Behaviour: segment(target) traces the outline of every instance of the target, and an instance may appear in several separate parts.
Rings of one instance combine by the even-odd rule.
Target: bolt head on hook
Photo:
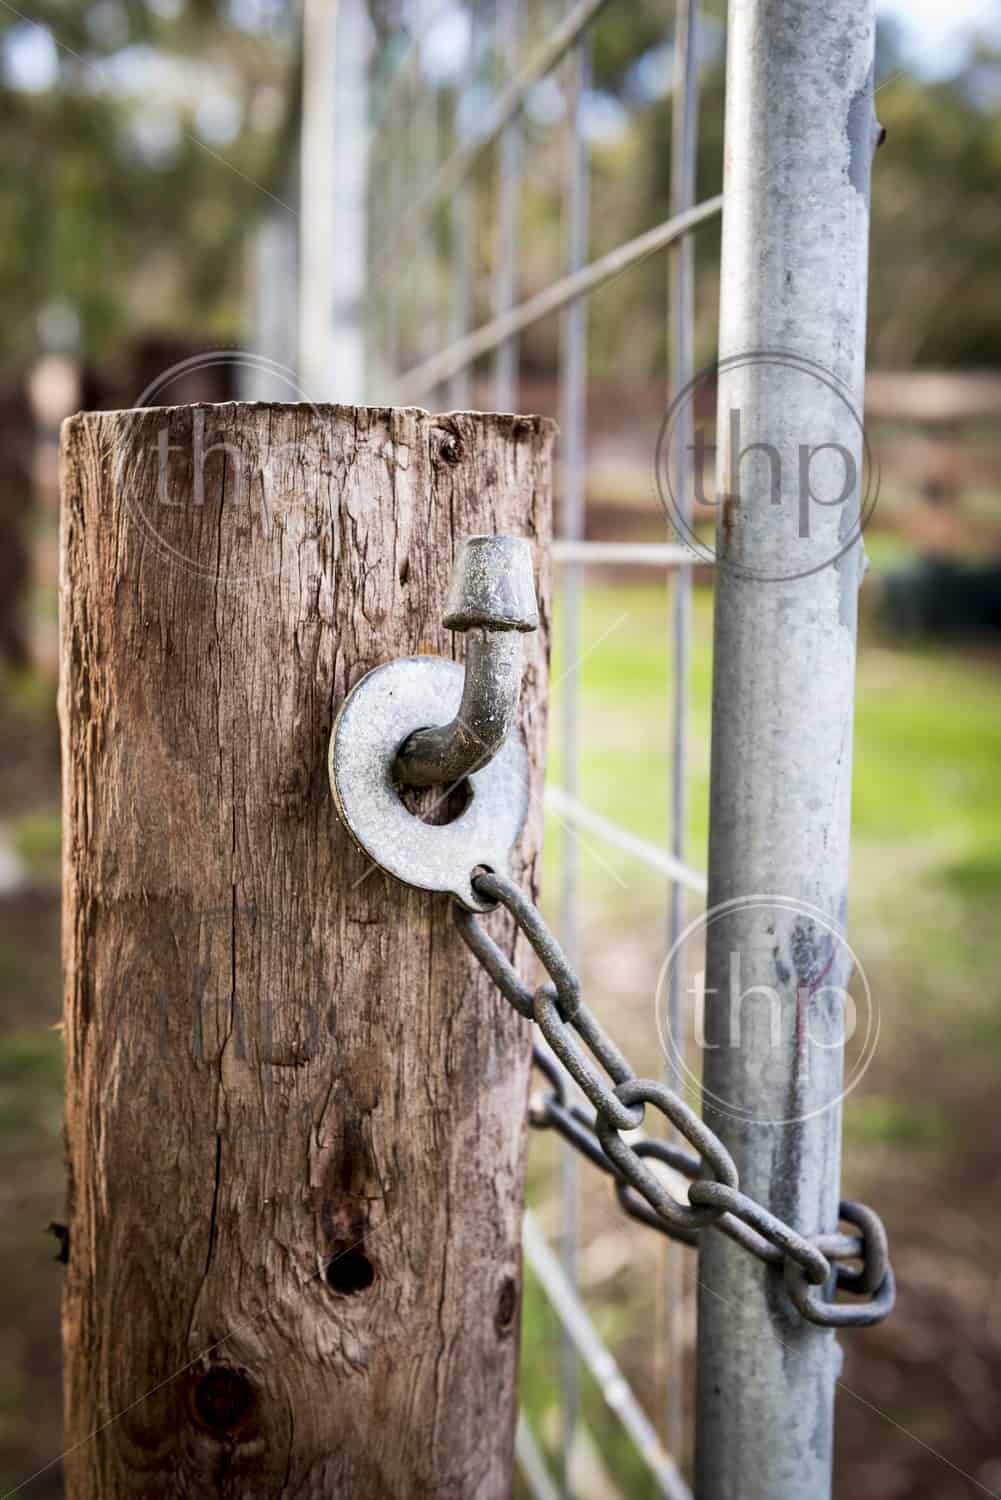
[[[443,623],[448,629],[463,632],[475,627],[496,631],[532,632],[539,626],[530,543],[524,538],[499,535],[475,535],[462,540],[456,555],[446,596]]]
[[[458,714],[446,725],[418,729],[399,749],[393,773],[401,784],[419,787],[452,785],[488,764],[504,743],[513,726],[519,700],[522,671],[521,633],[537,629],[538,619],[530,544],[524,538],[482,535],[465,538],[457,553],[446,598],[443,622],[448,628],[467,634],[463,692]]]

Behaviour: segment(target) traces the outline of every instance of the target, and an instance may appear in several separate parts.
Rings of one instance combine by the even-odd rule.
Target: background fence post
[[[324,765],[332,718],[347,689],[375,664],[404,653],[453,651],[440,612],[457,537],[480,530],[529,537],[540,567],[540,634],[527,639],[523,706],[535,794],[513,865],[519,883],[537,885],[545,711],[551,425],[540,420],[476,415],[438,419],[420,411],[228,405],[78,415],[64,427],[61,585],[65,986],[69,1257],[64,1306],[67,1496],[256,1494],[504,1497],[511,1494],[529,1031],[454,936],[447,900],[405,889],[370,869],[336,820]]]
[[[838,928],[846,915],[857,592],[864,556],[860,540],[847,548],[859,520],[870,162],[876,138],[872,80],[874,29],[871,0],[831,8],[825,0],[730,0],[717,437],[718,555],[715,627],[709,906],[756,895],[779,895],[809,905]],[[708,928],[704,1113],[736,1159],[742,1188],[805,1233],[835,1228],[838,1214],[842,1048],[834,1044],[842,1019],[816,982],[832,949],[816,921],[762,906],[734,911]],[[840,1355],[832,1332],[801,1322],[767,1270],[719,1234],[707,1233],[700,1256],[696,1491],[702,1500],[821,1500],[830,1493],[833,1400]],[[852,457],[858,480],[841,504],[809,504],[802,522],[800,448],[837,443]],[[830,498],[844,476],[830,448],[810,469],[814,492]],[[739,955],[738,1036],[731,1030],[731,954]],[[781,999],[781,1038],[774,1039],[769,991]],[[780,504],[772,505],[773,456],[781,465]],[[848,983],[841,971],[824,984]]]
[[[307,0],[303,10],[303,77],[300,163],[300,272],[298,372],[309,399],[351,403],[365,398],[366,382],[363,317],[367,272],[366,178],[369,148],[369,58],[372,28],[364,0]]]

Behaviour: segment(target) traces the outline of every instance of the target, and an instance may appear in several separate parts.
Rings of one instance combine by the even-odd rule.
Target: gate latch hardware
[[[520,692],[522,669],[522,633],[538,628],[530,546],[523,538],[476,535],[465,540],[458,550],[446,599],[444,624],[466,634],[465,669],[447,658],[427,656],[401,658],[373,669],[349,692],[335,722],[330,745],[329,774],[337,811],[358,845],[381,868],[412,887],[452,893],[470,911],[488,910],[494,903],[476,893],[471,876],[478,866],[506,874],[511,850],[524,822],[528,800],[528,758],[521,735],[513,728]],[[442,801],[465,782],[467,805],[450,823],[426,823],[407,808],[400,794],[401,786],[440,787]]]

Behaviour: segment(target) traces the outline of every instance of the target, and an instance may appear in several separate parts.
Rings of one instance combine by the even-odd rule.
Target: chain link
[[[534,991],[523,982],[511,962],[470,912],[455,905],[455,921],[462,938],[514,1009],[537,1024],[551,1051],[535,1046],[533,1062],[549,1083],[549,1093],[529,1106],[529,1123],[536,1128],[552,1128],[613,1180],[618,1201],[629,1216],[691,1246],[707,1228],[722,1233],[782,1275],[790,1300],[805,1320],[826,1327],[866,1326],[883,1320],[894,1306],[895,1284],[884,1225],[872,1208],[842,1199],[838,1217],[856,1233],[838,1231],[805,1236],[740,1190],[736,1165],[720,1139],[682,1098],[662,1082],[640,1078],[582,1000],[579,980],[533,902],[507,878],[483,871],[472,878],[477,895],[505,907],[534,950],[550,979]],[[621,1133],[639,1128],[649,1104],[665,1116],[690,1148],[655,1139],[626,1140]],[[680,1201],[646,1162],[656,1161],[688,1180],[687,1203]],[[593,1108],[594,1115],[568,1101],[563,1070],[573,1078]],[[840,1288],[865,1300],[853,1303],[832,1302],[826,1293]]]

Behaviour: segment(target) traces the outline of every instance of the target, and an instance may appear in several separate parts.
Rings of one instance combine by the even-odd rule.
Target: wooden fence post
[[[534,797],[513,865],[516,879],[534,888],[539,870],[548,626],[550,423],[519,417],[340,407],[232,404],[78,415],[65,424],[62,450],[61,713],[64,772],[64,931],[69,1254],[64,1304],[68,1500],[191,1496],[487,1499],[511,1493],[529,1030],[491,986],[452,929],[448,900],[403,888],[369,867],[337,821],[324,767],[332,717],[347,691],[371,666],[405,653],[454,653],[440,613],[457,539],[478,531],[528,536],[539,566],[540,631],[527,639],[523,705]],[[520,939],[515,959],[526,972],[531,955]]]

